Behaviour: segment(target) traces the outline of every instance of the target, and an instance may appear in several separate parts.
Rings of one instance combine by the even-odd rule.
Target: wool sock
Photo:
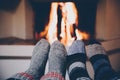
[[[87,46],[86,47],[86,51],[88,58],[90,58],[95,55],[99,54],[103,54],[106,55],[106,53],[104,49],[101,45],[97,43],[92,43],[94,44],[91,44]]]
[[[86,48],[87,55],[91,63],[92,63],[95,75],[94,76],[95,80],[117,80],[119,76],[118,76],[112,68],[107,55],[106,54],[106,53],[103,47],[101,47],[103,46],[97,43],[93,43],[93,44],[88,45]],[[114,79],[115,78],[117,79]]]
[[[33,50],[33,54],[31,59],[30,68],[29,66],[28,70],[24,71],[26,72],[19,73],[12,77],[13,78],[23,80],[39,80],[41,76],[42,77],[44,74],[45,68],[48,57],[48,55],[50,47],[49,43],[44,39],[41,39],[35,46]]]
[[[90,80],[89,76],[86,69],[86,63],[85,65],[86,61],[85,46],[83,42],[81,40],[78,40],[74,41],[70,47],[69,46],[67,59],[68,63],[67,61],[68,65],[67,64],[68,71],[68,75],[69,73],[70,80],[78,80],[76,79],[81,80]]]
[[[49,68],[47,69],[49,69],[48,73],[44,76],[43,76],[41,80],[52,80],[50,79],[55,80],[64,80],[66,71],[66,57],[67,53],[65,48],[63,44],[62,45],[59,41],[55,41],[51,46],[49,56]]]
[[[85,44],[80,40],[75,40],[69,48],[68,51],[68,55],[77,54],[75,53],[80,53],[85,54]]]

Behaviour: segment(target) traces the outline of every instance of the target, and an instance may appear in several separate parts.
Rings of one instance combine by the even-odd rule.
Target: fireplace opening
[[[17,44],[21,44],[26,45],[28,41],[28,44],[34,44],[39,40],[42,38],[46,38],[49,42],[48,34],[46,33],[51,33],[55,32],[55,38],[53,41],[57,39],[61,41],[65,42],[68,40],[64,39],[64,36],[68,35],[69,35],[70,38],[67,38],[71,40],[77,39],[78,36],[85,41],[87,40],[88,41],[94,39],[96,39],[102,41],[108,41],[115,40],[119,39],[119,30],[120,22],[119,24],[120,19],[120,15],[119,7],[120,4],[118,0],[113,0],[115,1],[109,0],[111,1],[107,0],[77,0],[73,1],[61,0],[60,2],[56,0],[52,1],[47,0],[43,1],[39,0],[16,0],[16,2],[14,2],[15,0],[10,1],[6,0],[7,1],[1,0],[0,10],[0,44],[11,44],[9,45]],[[56,10],[54,10],[57,16],[57,18],[53,23],[55,23],[56,27],[52,28],[53,31],[49,32],[47,27],[51,20],[50,21],[51,6],[53,3],[57,3],[57,5]],[[64,18],[67,17],[65,21],[63,21],[64,25],[66,26],[62,27],[63,24],[61,24],[63,19],[63,14],[66,14],[68,15],[66,16],[64,15]],[[81,38],[78,34],[79,33],[83,33],[84,35],[84,39],[82,35]],[[68,26],[68,22],[72,27],[73,28],[70,27],[66,27]],[[62,8],[66,8],[66,10],[60,9]],[[75,11],[77,11],[77,17],[75,12]],[[73,5],[75,6],[71,7],[69,6]],[[76,8],[77,9],[72,9],[73,7]],[[85,39],[86,37],[86,33],[87,35],[87,39]],[[65,29],[64,33],[62,30],[63,29],[64,30]],[[9,5],[12,5],[10,8]],[[56,16],[53,16],[54,19]],[[63,33],[64,34],[66,35],[63,36]],[[52,7],[55,8],[55,7],[56,6]],[[44,34],[41,33],[45,32],[44,33]],[[70,20],[67,19],[69,19],[70,17]]]
[[[60,1],[36,1],[32,0],[22,1],[18,0],[18,1],[14,3],[12,2],[8,4],[10,5],[14,4],[15,6],[9,8],[9,6],[4,1],[4,5],[1,5],[0,8],[0,14],[1,20],[0,24],[1,28],[0,32],[0,44],[14,44],[18,43],[18,44],[22,42],[26,44],[26,42],[30,42],[28,43],[33,44],[35,43],[42,38],[45,38],[51,43],[56,40],[60,40],[63,44],[68,45],[66,44],[72,43],[73,40],[77,39],[81,39],[87,41],[95,38],[95,28],[96,14],[97,4],[98,0],[94,0],[90,1],[86,0],[85,1],[81,0],[71,1],[63,1],[65,0],[58,2]],[[9,27],[9,31],[8,29]],[[5,33],[4,31],[5,29]],[[33,39],[32,37],[33,35]]]
[[[95,33],[96,15],[97,5],[98,1],[96,0],[97,1],[93,1],[89,2],[85,1],[67,2],[43,2],[31,3],[33,8],[35,17],[34,24],[34,36],[35,40],[38,40],[42,38],[45,38],[51,43],[56,40],[60,40],[62,42],[66,45],[70,43],[74,40],[77,39],[81,39],[85,41],[87,41],[95,38]]]

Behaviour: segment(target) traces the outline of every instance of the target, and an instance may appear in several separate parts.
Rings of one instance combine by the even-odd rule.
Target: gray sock
[[[106,55],[105,49],[99,44],[90,44],[92,45],[88,45],[86,48],[86,52],[89,59],[90,58],[95,55],[99,54],[103,54]]]
[[[30,74],[36,78],[35,80],[38,79],[44,75],[45,68],[48,57],[49,49],[50,49],[50,45],[45,39],[41,39],[36,45],[33,51],[33,53],[31,61],[30,67],[26,72],[26,73]]]
[[[68,70],[69,71],[69,74],[72,71],[72,69],[74,69],[75,67],[80,67],[85,69],[85,62],[86,62],[86,58],[84,57],[86,54],[85,54],[85,44],[83,43],[83,41],[80,40],[76,40],[72,43],[72,45],[69,47],[69,49],[68,49],[68,56],[71,60],[72,63],[70,63],[71,65],[69,65],[69,69]],[[78,55],[75,57],[75,55]],[[69,60],[68,63],[69,63]],[[80,54],[81,54],[81,55]],[[82,56],[83,56],[83,57]],[[81,57],[82,57],[82,58]],[[81,59],[80,58],[81,58]],[[82,59],[83,58],[83,59]],[[73,62],[74,61],[74,62]]]
[[[55,41],[52,45],[50,50],[49,57],[49,72],[55,72],[61,74],[64,78],[66,70],[65,64],[66,66],[66,57],[67,53],[65,48],[63,44],[62,45],[59,41]]]
[[[41,39],[35,46],[34,51],[33,49],[33,54],[31,59],[30,68],[29,66],[28,70],[24,71],[26,72],[16,74],[16,75],[11,78],[14,78],[24,80],[29,80],[34,79],[35,80],[39,80],[41,76],[42,77],[44,74],[45,68],[48,57],[48,55],[50,47],[49,43],[44,39]]]
[[[69,48],[68,51],[68,55],[70,55],[78,53],[85,53],[85,46],[83,42],[84,41],[78,40],[76,40],[76,42],[75,40]]]

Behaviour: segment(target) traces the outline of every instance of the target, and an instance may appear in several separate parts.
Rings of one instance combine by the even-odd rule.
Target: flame
[[[88,33],[80,31],[81,30],[77,29],[78,23],[78,14],[77,9],[75,5],[75,3],[71,2],[65,2],[67,3],[61,2],[53,2],[51,5],[50,15],[48,24],[45,26],[45,30],[44,31],[40,33],[40,37],[46,37],[47,40],[51,43],[55,41],[56,40],[58,40],[58,34],[57,36],[58,31],[57,30],[58,26],[57,25],[58,21],[58,17],[57,10],[59,5],[60,7],[60,9],[62,13],[61,16],[62,14],[61,25],[61,32],[59,36],[61,37],[60,41],[66,46],[68,46],[72,44],[72,43],[75,39],[77,36],[77,39],[81,40],[83,39],[87,40],[89,37]],[[74,35],[75,33],[76,35],[76,36]]]
[[[83,32],[77,29],[74,31],[76,32],[77,40],[84,40],[82,39],[86,40],[89,39],[90,36],[89,35],[87,32]]]

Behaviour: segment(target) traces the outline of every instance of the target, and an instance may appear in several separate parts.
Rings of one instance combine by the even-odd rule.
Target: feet
[[[75,41],[74,41],[70,47],[69,47],[67,60],[68,62],[68,68],[67,66],[68,70],[68,73],[71,80],[75,80],[79,79],[82,80],[83,79],[90,80],[90,79],[87,72],[86,67],[86,63],[85,65],[86,61],[85,46],[83,42],[81,40],[77,40]]]
[[[71,64],[76,62],[80,62],[85,63],[86,61],[85,47],[84,43],[80,40],[76,40],[76,42],[75,40],[69,48],[68,51],[68,59],[70,60],[67,60],[72,62],[71,63]],[[84,65],[85,67],[84,63],[83,65],[80,66],[83,66]],[[71,61],[71,60],[72,60],[73,61]]]
[[[48,67],[49,70],[47,74],[40,79],[42,80],[64,80],[66,71],[66,57],[67,53],[65,48],[63,44],[62,45],[59,41],[55,41],[51,46],[49,56],[49,69]]]
[[[49,48],[50,50],[50,45],[45,39],[41,39],[35,46],[33,50],[33,54],[31,59],[30,68],[29,66],[28,70],[24,71],[26,72],[18,73],[7,80],[19,79],[20,80],[40,80],[40,79],[44,74],[44,72],[46,64],[48,58]]]
[[[88,73],[87,75],[86,67],[85,62],[86,64],[86,59],[85,46],[83,42],[79,40],[74,41],[70,47],[68,51],[68,53],[67,53],[65,48],[63,44],[62,45],[59,41],[55,41],[51,46],[51,50],[50,47],[50,45],[45,39],[41,39],[35,46],[34,50],[33,51],[33,55],[32,55],[30,67],[29,66],[28,70],[23,73],[18,74],[15,76],[12,77],[14,78],[23,80],[28,79],[28,80],[32,79],[39,80],[44,74],[44,72],[46,64],[48,57],[48,52],[49,54],[49,71],[48,75],[50,75],[50,76],[54,74],[58,76],[56,77],[63,78],[65,76],[66,70],[66,55],[68,55],[67,59],[68,63],[68,66],[67,66],[69,74],[73,76],[72,77],[71,80],[75,80],[72,78],[76,78],[76,75],[79,75],[79,77],[84,77],[89,78]],[[104,49],[103,48],[100,44],[91,44],[87,46],[86,49],[87,54],[88,58],[90,58],[95,55],[100,54],[106,54]],[[82,74],[77,74],[79,69],[80,73],[82,72],[80,71],[84,72]],[[50,52],[49,51],[50,48]],[[83,74],[84,73],[84,76]]]
[[[89,59],[93,56],[100,54],[106,55],[106,53],[103,47],[99,44],[95,43],[96,44],[91,44],[86,47],[86,50],[87,56]]]
[[[48,57],[49,50],[50,48],[50,44],[46,41],[48,40],[42,39],[35,45],[34,51],[33,49],[33,54],[31,60],[30,66],[29,69],[24,73],[30,74],[28,75],[34,76],[32,77],[36,80],[39,80],[41,76],[42,77],[44,74],[44,72],[46,64]]]
[[[83,53],[84,55],[85,51],[85,47],[84,43],[80,40],[76,40],[76,42],[75,40],[69,48],[68,51],[68,55],[72,55],[78,53]]]
[[[66,69],[65,71],[66,68],[65,66],[66,64],[66,57],[67,53],[65,48],[63,44],[62,45],[59,41],[55,41],[52,45],[50,50],[49,57],[49,72],[55,72],[61,74],[63,76],[65,76]]]

